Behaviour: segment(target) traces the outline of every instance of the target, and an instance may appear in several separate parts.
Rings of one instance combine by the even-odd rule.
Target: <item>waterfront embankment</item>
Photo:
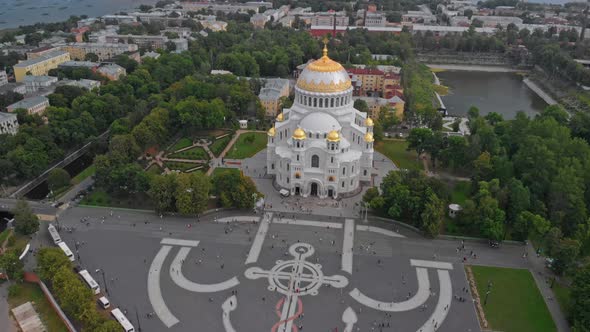
[[[523,70],[520,70],[508,67],[500,66],[494,66],[472,65],[468,65],[446,64],[426,64],[429,68],[434,69],[446,70],[451,71],[469,71],[492,72],[520,72]]]
[[[524,84],[533,91],[549,105],[554,105],[559,103],[544,91],[535,83],[526,77],[523,81]]]

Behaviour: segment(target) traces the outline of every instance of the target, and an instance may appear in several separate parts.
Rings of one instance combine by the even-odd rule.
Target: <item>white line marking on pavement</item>
[[[236,332],[231,323],[230,317],[230,313],[236,309],[237,307],[237,299],[235,295],[231,295],[222,305],[223,316],[222,318],[223,324],[226,332]]]
[[[169,328],[178,323],[179,321],[170,311],[167,307],[163,299],[160,286],[160,272],[164,261],[172,247],[170,246],[162,246],[152,262],[148,276],[148,296],[154,310],[159,319]]]
[[[346,219],[344,227],[344,236],[342,254],[341,269],[346,272],[352,274],[353,264],[353,256],[354,234],[354,219]]]
[[[188,254],[191,249],[190,247],[181,247],[178,253],[174,259],[170,267],[170,274],[173,281],[182,288],[194,292],[205,293],[209,293],[223,291],[238,285],[240,281],[235,276],[232,278],[223,282],[212,284],[202,284],[193,282],[185,278],[182,272],[182,264],[188,255]]]
[[[440,291],[439,300],[433,313],[430,317],[426,322],[418,331],[427,332],[434,332],[440,328],[448,313],[450,309],[452,297],[452,286],[449,271],[447,270],[438,270],[438,274],[440,287]]]
[[[345,323],[345,327],[343,332],[353,332],[355,322],[356,324],[358,320],[358,319],[356,314],[352,308],[348,307],[344,312],[342,318],[343,322]]]
[[[402,302],[384,302],[375,300],[365,295],[357,288],[356,288],[349,293],[351,297],[360,303],[366,306],[377,310],[389,312],[401,312],[413,310],[426,302],[430,294],[430,285],[427,268],[416,268],[418,283],[418,292],[411,298]]]
[[[452,264],[447,262],[430,261],[420,260],[411,259],[410,262],[411,266],[422,267],[439,269],[452,270],[453,268]]]
[[[218,223],[222,223],[241,222],[255,222],[259,220],[259,217],[241,216],[236,216],[234,217],[228,217],[220,218],[216,220]]]
[[[162,245],[175,245],[187,247],[197,247],[199,243],[199,241],[188,240],[178,239],[168,238],[164,238],[160,241]]]
[[[371,226],[365,225],[357,225],[356,228],[359,231],[367,231],[381,234],[386,236],[402,238],[406,237],[398,233],[385,229],[378,227]]]
[[[245,264],[249,264],[257,262],[259,256],[262,248],[263,243],[268,232],[270,222],[272,218],[272,213],[265,213],[263,216],[258,230],[251,247],[247,258]]]
[[[324,227],[324,228],[328,227],[336,229],[340,229],[342,228],[342,224],[341,223],[329,222],[325,222],[305,220],[299,220],[283,218],[277,219],[279,218],[275,218],[272,223],[281,224],[288,224],[305,226]]]

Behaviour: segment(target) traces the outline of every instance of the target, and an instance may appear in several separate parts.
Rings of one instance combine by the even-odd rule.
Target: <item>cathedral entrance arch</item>
[[[316,182],[312,182],[311,184],[311,188],[310,195],[313,196],[318,196],[318,184]]]
[[[297,186],[299,185],[295,186],[295,195],[300,195],[301,191],[299,186]]]

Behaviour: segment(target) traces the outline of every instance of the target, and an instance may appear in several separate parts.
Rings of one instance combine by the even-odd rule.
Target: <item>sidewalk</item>
[[[8,293],[9,282],[5,282],[0,285],[0,331],[13,332],[17,332],[17,328],[14,321],[9,315],[9,306],[7,301]]]
[[[535,250],[529,241],[526,248],[528,256],[527,260],[530,264],[530,270],[542,295],[554,321],[558,331],[561,332],[567,332],[571,330],[568,323],[550,286],[550,279],[555,275],[546,268],[544,262],[545,260],[543,256],[537,257]]]

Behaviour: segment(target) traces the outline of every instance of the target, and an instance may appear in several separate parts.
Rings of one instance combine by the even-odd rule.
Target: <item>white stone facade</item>
[[[324,57],[306,67],[301,74],[295,87],[295,101],[291,108],[285,109],[277,118],[275,126],[268,131],[267,172],[275,176],[276,185],[282,189],[290,190],[292,195],[315,196],[322,198],[336,198],[353,194],[359,191],[361,182],[370,182],[373,165],[373,122],[364,114],[353,107],[352,88],[348,74],[341,65],[329,59],[325,50]]]

